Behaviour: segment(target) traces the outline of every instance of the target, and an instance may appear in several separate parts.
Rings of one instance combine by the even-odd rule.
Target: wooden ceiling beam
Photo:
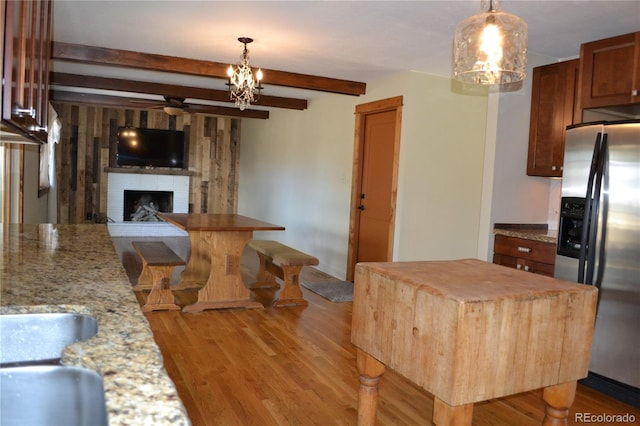
[[[50,101],[55,102],[84,104],[104,106],[110,106],[119,108],[142,109],[161,109],[164,105],[164,101],[149,99],[124,97],[105,95],[64,91],[56,90],[51,90],[50,95]],[[269,119],[269,111],[249,109],[242,111],[237,108],[196,104],[187,104],[185,111],[189,113],[196,113],[243,118]]]
[[[55,86],[76,87],[127,92],[151,94],[156,95],[232,103],[227,91],[169,84],[146,82],[91,76],[51,72],[50,77],[50,84]],[[307,100],[301,99],[261,95],[258,101],[251,104],[259,106],[301,110],[307,109]]]
[[[228,80],[227,71],[229,64],[209,61],[131,51],[73,44],[61,42],[53,42],[52,53],[52,59],[108,66],[116,66],[210,77]],[[266,69],[263,68],[264,79],[262,80],[263,84],[358,96],[366,93],[366,83]]]

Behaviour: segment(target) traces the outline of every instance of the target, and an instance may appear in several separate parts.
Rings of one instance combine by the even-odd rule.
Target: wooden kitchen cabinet
[[[576,106],[577,78],[579,59],[534,68],[532,79],[532,92],[527,170],[527,176],[561,177],[564,153],[564,145],[566,126],[573,124],[574,110]]]
[[[50,55],[52,36],[52,14],[53,4],[51,0],[15,1],[2,1],[1,5],[5,19],[3,45],[3,77],[1,115],[3,124],[40,142],[47,142],[47,125]]]
[[[581,98],[580,105],[581,109],[636,104],[640,103],[640,31],[615,37],[582,44],[580,59],[580,84]]]
[[[495,236],[493,263],[547,276],[553,276],[555,263],[556,249],[555,244],[544,242],[500,235]]]

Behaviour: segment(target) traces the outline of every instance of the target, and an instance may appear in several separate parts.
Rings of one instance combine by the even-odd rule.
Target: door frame
[[[357,256],[357,244],[359,237],[359,209],[362,184],[362,174],[366,115],[389,111],[395,111],[395,128],[393,156],[390,208],[391,213],[389,223],[387,261],[391,261],[393,255],[395,228],[395,217],[397,193],[397,185],[402,114],[403,96],[389,98],[370,102],[364,104],[356,105],[355,112],[355,127],[353,163],[349,231],[347,266],[347,280],[353,281]]]

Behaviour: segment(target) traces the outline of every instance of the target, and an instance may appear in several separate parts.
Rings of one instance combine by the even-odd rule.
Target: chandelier
[[[526,75],[528,33],[526,22],[517,16],[502,12],[501,0],[481,0],[481,12],[462,21],[457,25],[454,38],[453,67],[454,78],[464,83],[471,83],[485,85],[498,85],[518,82],[524,79]]]
[[[244,44],[244,48],[239,63],[234,70],[233,65],[230,65],[227,72],[229,79],[228,83],[230,98],[240,110],[246,109],[251,103],[259,100],[261,89],[260,82],[263,76],[260,68],[254,77],[251,67],[248,54],[247,44],[253,42],[253,38],[241,37],[237,40]]]

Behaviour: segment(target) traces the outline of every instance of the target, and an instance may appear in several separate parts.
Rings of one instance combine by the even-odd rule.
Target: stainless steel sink
[[[92,316],[74,313],[38,313],[36,314],[20,314],[0,315],[0,365],[7,366],[51,362],[58,362],[65,347],[75,342],[87,340],[98,333],[97,320]]]
[[[78,367],[64,366],[28,366],[26,367],[0,368],[0,424],[4,426],[23,425],[37,426],[62,425],[68,426],[81,425],[103,426],[108,424],[108,420],[102,379],[100,375],[90,370]]]

